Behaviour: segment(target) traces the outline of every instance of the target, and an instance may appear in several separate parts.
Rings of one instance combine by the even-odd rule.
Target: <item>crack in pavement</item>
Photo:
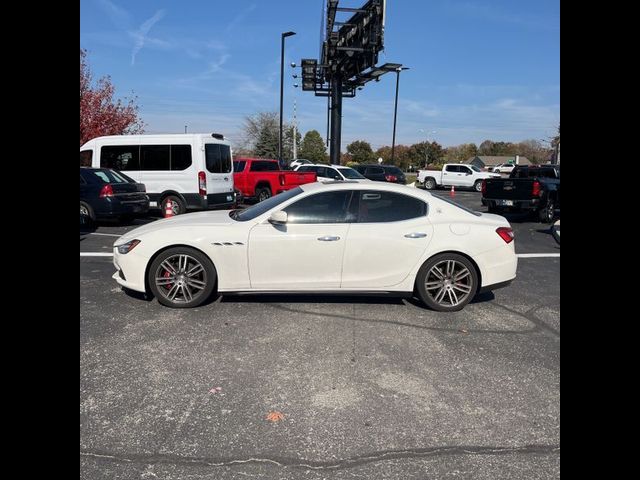
[[[519,447],[481,446],[450,446],[379,451],[339,460],[327,462],[312,461],[288,457],[272,457],[218,458],[196,457],[167,454],[131,454],[81,450],[81,456],[100,460],[124,463],[151,464],[166,464],[186,466],[208,466],[215,467],[248,464],[270,464],[282,467],[288,467],[313,470],[332,469],[336,470],[351,468],[365,464],[394,459],[417,458],[429,456],[460,455],[484,455],[529,454],[557,454],[561,451],[559,445],[527,445]]]

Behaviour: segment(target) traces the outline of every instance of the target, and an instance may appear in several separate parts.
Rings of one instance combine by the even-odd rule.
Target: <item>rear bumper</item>
[[[533,199],[520,200],[518,199],[504,199],[484,198],[481,199],[482,205],[494,208],[510,208],[526,210],[537,210],[541,204],[539,198]],[[505,204],[505,200],[507,202],[512,202],[512,205]]]
[[[145,199],[132,201],[122,200],[117,197],[106,197],[92,202],[91,205],[97,217],[114,217],[124,215],[143,215],[147,213],[149,208],[149,198],[145,195]]]
[[[518,261],[512,241],[510,244],[506,244],[502,247],[481,254],[473,257],[481,271],[481,281],[480,292],[500,288],[507,285],[515,279],[516,275]]]

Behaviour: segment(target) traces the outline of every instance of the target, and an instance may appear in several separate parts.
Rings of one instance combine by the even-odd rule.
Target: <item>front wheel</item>
[[[156,257],[149,268],[147,278],[149,287],[160,304],[174,308],[189,308],[199,306],[209,298],[215,289],[217,278],[217,273],[213,264],[207,256],[192,248],[186,247],[174,247],[166,250]]]
[[[426,305],[434,310],[445,312],[459,311],[471,301],[475,295],[478,285],[478,276],[474,265],[464,256],[453,253],[444,253],[435,256],[427,261],[421,268],[416,278],[416,289],[420,298]]]
[[[482,181],[480,180],[475,182],[474,187],[475,191],[480,192],[482,191]]]

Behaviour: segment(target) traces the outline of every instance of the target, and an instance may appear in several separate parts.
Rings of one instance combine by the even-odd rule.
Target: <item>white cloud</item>
[[[169,44],[165,41],[154,39],[148,39],[147,35],[151,29],[157,22],[163,18],[166,12],[165,10],[161,9],[156,12],[152,17],[148,19],[141,25],[137,31],[129,32],[131,36],[136,40],[131,55],[131,65],[134,65],[136,56],[143,47],[146,41],[152,42],[163,47]]]

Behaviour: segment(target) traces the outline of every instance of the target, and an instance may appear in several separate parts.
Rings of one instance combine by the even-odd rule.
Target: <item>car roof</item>
[[[355,189],[359,190],[364,189],[371,190],[371,189],[397,192],[402,194],[427,198],[432,197],[431,193],[425,190],[412,188],[405,185],[387,182],[372,182],[368,180],[347,180],[324,182],[313,182],[301,185],[299,186],[306,192],[317,191],[325,189],[339,190],[346,189]]]

